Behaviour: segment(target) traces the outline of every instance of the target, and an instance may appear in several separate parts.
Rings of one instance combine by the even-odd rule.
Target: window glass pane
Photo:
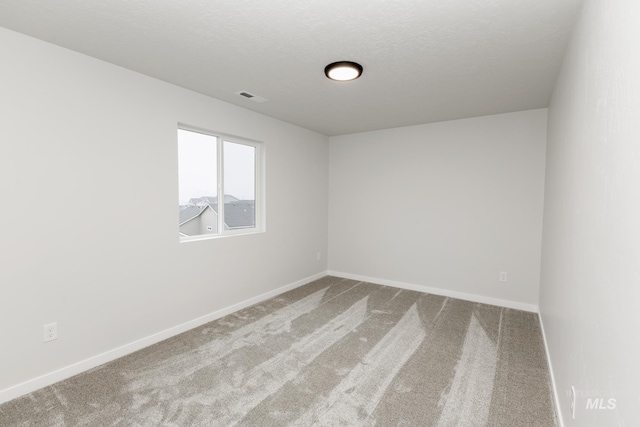
[[[179,228],[181,236],[191,236],[217,233],[217,187],[217,137],[190,131],[178,129],[179,202]]]
[[[248,145],[224,141],[224,186],[225,196],[224,215],[225,229],[255,228],[255,201],[256,197],[255,168],[256,148]]]

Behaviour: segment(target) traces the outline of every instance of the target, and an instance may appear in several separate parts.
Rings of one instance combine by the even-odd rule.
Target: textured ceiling
[[[0,0],[0,26],[11,29],[139,72],[328,135],[335,135],[544,107],[548,105],[572,24],[583,0],[190,0]],[[322,74],[326,64],[340,60],[352,60],[364,65],[363,77],[353,82],[331,82]],[[242,89],[268,99],[258,104],[234,94]]]

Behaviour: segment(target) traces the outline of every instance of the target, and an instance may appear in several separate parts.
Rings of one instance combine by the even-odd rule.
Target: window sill
[[[228,232],[224,234],[206,234],[195,236],[184,237],[180,236],[179,239],[179,243],[185,243],[201,241],[208,240],[216,240],[231,237],[245,236],[266,233],[262,230],[253,229],[250,231],[239,230],[235,232]]]

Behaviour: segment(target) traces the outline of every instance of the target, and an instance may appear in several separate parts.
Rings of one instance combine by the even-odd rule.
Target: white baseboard
[[[328,271],[328,274],[333,276],[383,285],[399,288],[449,297],[475,302],[493,305],[537,313],[539,307],[536,305],[478,295],[438,288],[407,283],[369,277],[334,271]]]
[[[553,395],[556,408],[556,412],[558,419],[559,427],[564,427],[564,422],[561,409],[560,402],[560,395],[556,383],[547,340],[541,312],[538,316],[539,318],[540,326],[548,365],[552,388]]]
[[[327,275],[326,271],[314,275],[227,307],[132,342],[78,362],[10,387],[0,391],[0,403],[6,402],[68,378],[93,368],[144,348],[237,311],[268,299],[311,282]]]

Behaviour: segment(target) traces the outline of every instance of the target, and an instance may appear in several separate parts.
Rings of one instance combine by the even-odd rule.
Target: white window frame
[[[178,122],[177,130],[181,130],[198,133],[216,138],[217,150],[217,202],[218,206],[217,225],[218,233],[214,234],[204,234],[192,236],[186,236],[179,233],[179,242],[187,242],[222,238],[227,236],[242,235],[261,233],[265,231],[265,203],[264,198],[265,194],[264,153],[264,142],[258,141],[223,133],[212,131]],[[224,213],[225,196],[224,191],[224,142],[229,142],[254,147],[255,151],[254,171],[255,207],[255,226],[248,228],[241,228],[225,230]],[[176,135],[176,149],[179,142]]]

